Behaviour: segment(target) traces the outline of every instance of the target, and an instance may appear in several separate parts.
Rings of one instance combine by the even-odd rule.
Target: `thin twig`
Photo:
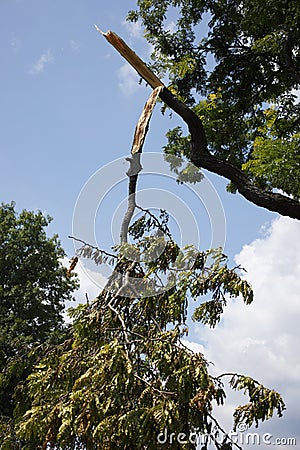
[[[122,327],[122,331],[123,331],[126,343],[129,347],[130,343],[130,341],[129,340],[125,323],[122,317],[118,311],[109,303],[108,306],[116,315],[121,323]],[[126,353],[128,354],[128,352],[126,349]]]
[[[156,320],[152,315],[151,318],[153,322],[156,326],[158,328],[159,332],[162,332],[162,330],[160,326]]]
[[[144,341],[159,342],[165,342],[165,338],[163,337],[152,338],[147,335],[141,335],[141,334],[131,330],[127,329],[126,328],[126,333],[134,335],[141,339],[135,339],[134,341],[130,341],[131,343],[136,342],[140,343],[142,339]],[[107,329],[110,331],[121,331],[124,329],[122,328],[114,328],[112,327]]]
[[[70,235],[67,237],[83,244],[104,254],[111,257],[116,258],[117,258],[117,256],[99,248],[100,247],[93,246],[93,245],[88,243],[83,240]]]
[[[150,383],[146,380],[142,378],[136,374],[134,374],[134,377],[146,384],[155,392],[159,394],[164,396],[165,395],[176,395],[176,392],[168,391],[162,391],[156,388]]]
[[[155,222],[159,230],[160,230],[169,237],[169,238],[172,242],[173,240],[172,236],[168,229],[168,227],[164,230],[161,224],[155,215],[151,213],[152,212],[148,209],[146,209],[136,204],[136,208],[148,214]]]
[[[245,377],[245,375],[236,373],[232,373],[228,372],[229,373],[224,373],[216,377],[213,378],[216,379],[220,379],[220,378],[229,376],[234,377],[240,378],[241,377]],[[258,381],[252,378],[252,381],[257,384],[260,385],[262,384]]]
[[[214,422],[217,427],[227,438],[230,442],[240,450],[243,450],[241,446],[240,446],[235,442],[234,441],[225,431],[220,425],[216,419],[209,413],[207,412],[208,417]],[[211,437],[213,437],[212,435]]]

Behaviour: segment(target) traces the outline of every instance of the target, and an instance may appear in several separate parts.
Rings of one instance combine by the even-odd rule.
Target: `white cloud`
[[[75,301],[66,302],[66,310],[70,307],[75,307],[80,304],[85,304],[87,301],[87,296],[90,303],[100,292],[105,285],[107,280],[104,276],[97,272],[90,269],[85,266],[79,261],[74,270],[75,273],[77,273],[79,279],[80,285],[79,289],[74,293]],[[63,265],[68,268],[70,265],[69,259],[65,257],[62,261]],[[69,321],[67,314],[65,314],[65,320]]]
[[[73,40],[71,40],[69,41],[71,49],[74,51],[78,51],[80,49],[80,45],[77,41]]]
[[[31,75],[37,75],[43,72],[46,66],[54,61],[54,58],[51,49],[48,49],[47,51],[40,56],[36,62],[31,65],[31,67],[28,72]]]
[[[242,301],[230,302],[224,314],[222,323],[214,329],[199,326],[196,331],[206,348],[198,344],[191,344],[191,348],[203,352],[207,359],[216,363],[211,369],[214,373],[235,372],[247,374],[281,393],[287,405],[287,410],[282,419],[273,419],[263,424],[258,430],[271,433],[278,437],[297,437],[297,442],[300,442],[299,430],[300,374],[300,358],[299,354],[300,334],[299,320],[300,316],[300,221],[282,217],[273,222],[267,235],[244,246],[242,250],[236,257],[236,262],[247,270],[246,279],[252,284],[254,291],[254,302],[247,307]],[[247,401],[236,394],[229,394],[227,406],[218,413],[230,430],[233,405]],[[269,448],[266,444],[256,448]]]
[[[127,63],[126,63],[122,65],[118,71],[119,85],[120,88],[124,95],[129,96],[135,93],[139,88],[139,77],[135,70]]]
[[[125,28],[128,34],[128,38],[126,38],[127,43],[129,43],[129,46],[133,46],[136,47],[136,43],[133,41],[140,41],[140,43],[138,51],[139,56],[145,59],[150,59],[151,55],[154,50],[154,45],[147,42],[145,35],[144,30],[140,21],[134,22],[130,22],[124,21],[122,24]],[[172,27],[172,23],[169,25]]]
[[[90,302],[98,295],[107,280],[99,273],[82,266],[80,262],[77,267],[75,271],[79,277],[80,283],[80,287],[76,293],[75,292],[75,297],[78,303],[86,303],[86,297],[87,295]]]
[[[134,22],[123,21],[123,25],[128,33],[130,38],[135,39],[144,39],[144,34],[141,22],[140,21]]]
[[[174,33],[177,31],[177,26],[175,22],[173,21],[171,21],[171,23],[170,21],[166,27],[166,31],[168,31],[173,34]]]
[[[292,92],[292,94],[296,96],[295,101],[296,104],[300,103],[300,89],[296,90],[297,89],[293,89]]]
[[[10,41],[10,45],[12,49],[16,52],[20,49],[22,43],[21,39],[17,38],[18,37],[13,37]]]

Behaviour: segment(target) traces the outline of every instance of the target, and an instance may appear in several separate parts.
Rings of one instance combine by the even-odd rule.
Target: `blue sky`
[[[138,26],[129,26],[124,23],[127,11],[135,7],[135,1],[33,0],[2,0],[0,4],[0,45],[1,49],[0,96],[1,202],[17,201],[17,209],[42,210],[54,218],[49,231],[58,233],[69,258],[73,253],[73,245],[68,236],[72,231],[72,217],[77,198],[84,185],[96,171],[112,161],[129,154],[135,125],[144,104],[150,93],[149,87],[138,85],[138,80],[126,63],[94,28],[94,22],[105,31],[111,29],[123,37],[144,60],[148,60],[150,51]],[[232,362],[232,370],[239,370],[239,364],[247,371],[285,392],[290,402],[290,412],[286,418],[266,427],[284,435],[297,435],[296,404],[299,400],[299,380],[300,366],[297,347],[300,341],[299,328],[293,317],[299,313],[298,299],[299,283],[295,268],[300,267],[299,250],[299,223],[289,219],[279,219],[277,215],[256,207],[238,195],[232,195],[225,192],[226,181],[216,176],[208,174],[223,204],[227,223],[226,252],[232,261],[236,258],[247,269],[250,281],[257,287],[253,321],[249,329],[243,322],[248,310],[237,304],[230,306],[231,316],[212,335],[205,328],[193,329],[191,338],[195,346],[207,341],[206,350],[220,369]],[[168,128],[181,124],[178,118],[161,115],[158,105],[154,113],[144,149],[145,153],[152,151],[159,152],[166,141],[164,136]],[[120,187],[113,194],[116,205],[124,199],[125,194]],[[99,228],[110,225],[111,216],[107,214],[97,222]],[[94,289],[84,277],[82,291]],[[294,268],[288,274],[283,270],[292,263]],[[278,354],[278,366],[275,371],[273,364]],[[109,246],[109,239],[105,238],[103,244]],[[228,338],[232,344],[223,346]],[[175,192],[180,196],[180,186]],[[152,180],[156,187],[159,181]],[[219,350],[222,342],[222,357]]]
[[[136,121],[150,92],[148,88],[139,85],[125,62],[95,30],[93,24],[97,23],[104,31],[111,29],[120,34],[145,59],[149,59],[149,50],[139,33],[124,24],[127,11],[135,6],[135,1],[90,2],[78,1],[32,1],[13,0],[0,2],[2,68],[1,73],[1,127],[0,146],[2,155],[1,191],[3,201],[15,200],[19,209],[40,209],[50,214],[54,219],[52,229],[59,234],[68,254],[72,252],[72,246],[66,236],[70,233],[73,208],[80,190],[85,182],[98,168],[114,159],[129,153]],[[224,182],[217,177],[212,177],[227,209],[228,233],[233,232],[237,242],[230,244],[235,253],[246,240],[250,241],[257,233],[262,224],[272,219],[274,215],[256,207],[236,196],[229,196],[224,190]],[[159,151],[166,141],[164,135],[168,128],[181,122],[176,118],[162,117],[158,106],[154,114],[144,151]]]

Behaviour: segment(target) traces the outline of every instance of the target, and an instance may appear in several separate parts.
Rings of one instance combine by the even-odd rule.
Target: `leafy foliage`
[[[240,406],[236,409],[234,414],[235,428],[240,423],[242,423],[249,427],[254,423],[258,426],[258,421],[261,420],[263,421],[272,417],[274,408],[276,408],[280,417],[282,416],[282,411],[286,408],[278,393],[272,390],[266,388],[256,381],[249,377],[241,376],[235,374],[230,381],[232,388],[238,390],[242,390],[249,395],[250,402],[244,406]]]
[[[61,259],[65,255],[56,235],[48,239],[45,230],[51,219],[43,216],[42,212],[34,213],[23,210],[18,216],[14,208],[15,204],[11,203],[0,205],[0,417],[0,438],[1,448],[6,448],[1,436],[3,430],[11,429],[13,434],[13,424],[14,410],[26,406],[26,395],[21,406],[15,398],[18,390],[22,397],[22,385],[42,351],[41,344],[48,342],[55,343],[64,338],[62,313],[64,308],[64,301],[71,298],[71,294],[77,285],[74,279],[66,277],[66,269],[62,266]]]
[[[295,198],[299,199],[299,160],[300,104],[294,94],[300,86],[300,60],[299,56],[300,28],[300,7],[298,1],[272,0],[265,2],[258,0],[227,0],[223,2],[215,0],[206,1],[200,0],[187,1],[183,0],[137,0],[137,10],[129,12],[128,21],[140,20],[145,29],[145,37],[153,47],[152,68],[159,75],[168,78],[170,90],[174,93],[196,112],[203,122],[209,150],[212,154],[244,170],[253,184],[267,191],[279,189]],[[189,157],[189,137],[183,137],[180,129],[177,128],[167,133],[168,143],[164,150],[168,153]],[[272,135],[261,131],[268,121],[271,105],[277,118],[272,122]],[[234,187],[230,186],[230,190],[234,193]]]
[[[158,218],[146,210],[129,229],[135,243],[116,247],[115,268],[106,287],[90,305],[82,305],[69,311],[73,320],[71,337],[58,345],[41,360],[28,378],[28,390],[32,405],[17,423],[17,435],[23,442],[23,449],[59,448],[64,449],[169,449],[195,449],[194,443],[158,443],[158,435],[166,429],[170,433],[183,433],[188,437],[191,432],[210,435],[216,442],[216,448],[231,448],[230,439],[225,435],[223,445],[217,443],[220,431],[213,418],[214,407],[225,402],[223,375],[216,377],[209,375],[209,365],[201,353],[194,353],[185,346],[183,339],[187,334],[188,304],[192,299],[196,304],[194,319],[213,326],[221,319],[220,303],[224,308],[229,297],[242,297],[246,305],[252,301],[252,287],[236,273],[238,268],[228,269],[225,255],[219,250],[202,252],[191,246],[180,249],[172,239],[168,225],[168,214],[162,210]],[[235,424],[247,417],[247,424],[270,416],[276,410],[280,415],[284,406],[280,395],[261,387],[254,393],[255,380],[236,374],[230,383],[234,389],[245,388],[249,394],[249,405],[235,411]],[[269,401],[265,400],[265,392],[273,396]],[[212,296],[210,300],[202,299],[208,295]]]
[[[296,133],[285,139],[282,138],[275,125],[278,118],[278,111],[274,108],[269,108],[264,111],[265,121],[259,128],[259,134],[255,139],[253,145],[253,151],[248,162],[243,165],[243,169],[249,172],[250,176],[253,175],[257,178],[264,180],[266,185],[272,187],[273,184],[278,188],[297,199],[300,199],[300,186],[298,182],[300,175],[300,154],[299,150],[300,142],[300,133]]]

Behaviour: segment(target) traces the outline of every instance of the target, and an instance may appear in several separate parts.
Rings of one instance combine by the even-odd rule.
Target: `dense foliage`
[[[48,238],[45,230],[51,219],[43,216],[41,212],[36,213],[23,210],[19,215],[12,204],[0,204],[0,418],[0,440],[1,448],[5,448],[3,437],[11,426],[14,416],[14,410],[25,407],[26,397],[22,406],[14,397],[18,388],[22,392],[22,384],[32,369],[38,355],[41,351],[36,348],[46,342],[57,342],[63,338],[63,317],[64,303],[66,299],[70,300],[72,291],[77,287],[72,277],[67,277],[66,270],[62,265],[61,260],[65,255],[57,237]]]
[[[196,302],[193,319],[214,326],[220,321],[222,312],[230,297],[241,297],[247,305],[252,302],[252,290],[248,283],[239,276],[236,269],[228,269],[225,257],[220,250],[202,252],[193,247],[179,248],[172,238],[167,226],[167,214],[162,210],[160,219],[146,212],[129,228],[135,243],[118,246],[114,257],[101,250],[84,245],[79,253],[101,263],[108,261],[115,266],[107,285],[91,305],[81,305],[71,311],[74,320],[71,336],[42,359],[29,377],[28,390],[32,405],[17,425],[17,432],[23,443],[22,449],[119,449],[158,449],[195,448],[195,440],[189,439],[192,432],[208,436],[218,449],[231,449],[230,439],[222,434],[213,416],[213,408],[225,401],[224,381],[229,375],[231,388],[244,390],[249,396],[249,403],[237,408],[234,414],[234,425],[243,422],[249,426],[272,416],[274,410],[281,416],[284,405],[280,395],[248,377],[232,373],[214,377],[209,374],[209,365],[202,353],[194,353],[185,346],[184,338],[187,334],[188,304]],[[169,438],[172,433],[180,437],[180,441]]]
[[[192,0],[137,0],[138,10],[129,12],[129,20],[135,21],[140,20],[145,30],[145,37],[154,47],[152,68],[161,76],[165,76],[170,90],[194,110],[203,123],[210,153],[242,170],[252,184],[268,193],[278,189],[298,200],[300,196],[300,153],[299,149],[300,129],[300,107],[299,98],[300,76],[300,3],[296,0],[244,0]],[[169,132],[169,144],[165,147],[166,152],[189,157],[189,138],[182,136],[181,128]],[[234,191],[235,186],[230,185],[229,189]]]
[[[239,267],[230,269],[221,249],[203,251],[190,246],[181,249],[174,241],[168,227],[168,215],[162,210],[159,218],[146,211],[129,229],[133,242],[116,246],[111,253],[84,244],[77,256],[92,258],[98,264],[109,262],[114,268],[105,288],[91,304],[81,305],[71,311],[73,323],[65,339],[58,336],[54,345],[35,347],[55,338],[52,332],[61,330],[62,300],[68,296],[74,286],[57,260],[63,255],[56,238],[47,239],[43,229],[49,222],[41,214],[23,213],[17,218],[12,204],[1,208],[0,264],[2,281],[0,293],[2,329],[0,336],[1,361],[0,390],[2,414],[0,441],[4,450],[84,449],[192,449],[197,442],[188,438],[201,435],[202,449],[212,445],[219,450],[230,450],[234,444],[215,419],[215,408],[225,402],[225,385],[244,392],[250,400],[233,411],[233,430],[241,423],[249,427],[269,418],[276,412],[280,417],[285,407],[279,394],[249,377],[235,372],[211,376],[209,364],[202,353],[193,353],[186,345],[189,318],[211,327],[220,322],[226,304],[233,297],[249,304],[254,300],[251,287],[241,276]],[[236,180],[246,181],[254,192],[274,193],[278,189],[297,201],[300,197],[299,171],[300,105],[295,95],[300,79],[300,6],[297,0],[244,0],[137,0],[137,10],[129,13],[129,20],[142,22],[146,37],[153,46],[153,70],[166,80],[170,91],[194,112],[200,125],[204,124],[206,148],[202,150],[213,171],[215,161],[220,175],[233,173]],[[191,159],[191,136],[185,136],[178,126],[167,133],[166,153]],[[179,174],[179,181],[199,181],[199,172],[188,171]],[[271,209],[277,211],[275,203],[283,198],[269,196]],[[161,98],[171,98],[162,89]],[[229,189],[233,192],[237,186],[230,184]]]

